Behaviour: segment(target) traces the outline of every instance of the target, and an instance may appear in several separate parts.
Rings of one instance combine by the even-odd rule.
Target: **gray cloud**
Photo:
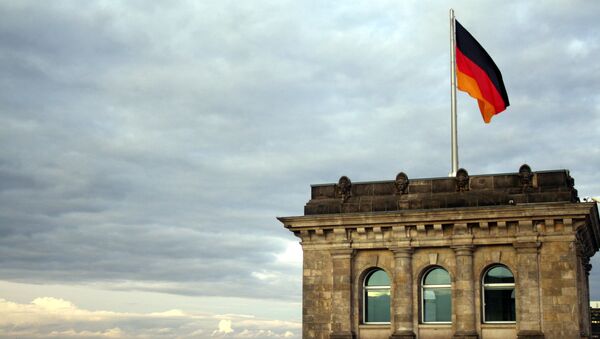
[[[222,295],[299,300],[301,272],[298,264],[282,264],[275,259],[293,237],[273,218],[277,215],[299,215],[309,196],[309,184],[335,181],[343,174],[355,181],[392,179],[401,169],[413,177],[445,176],[449,169],[449,119],[447,6],[432,2],[325,4],[318,2],[193,2],[164,5],[141,2],[103,4],[64,1],[41,5],[36,2],[0,3],[0,154],[0,279],[40,283],[105,283],[115,289],[156,291],[187,295]],[[462,23],[484,44],[503,72],[511,101],[510,108],[484,127],[473,99],[459,95],[461,163],[472,174],[515,171],[526,161],[534,170],[570,168],[581,196],[598,195],[600,103],[599,82],[597,4],[560,2],[545,4],[459,2],[455,8]],[[600,299],[597,268],[590,278],[593,298]]]

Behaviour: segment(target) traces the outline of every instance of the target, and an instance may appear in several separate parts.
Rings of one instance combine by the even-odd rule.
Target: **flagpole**
[[[456,45],[455,22],[454,10],[450,8],[449,12],[450,20],[451,60],[450,69],[451,67],[451,143],[452,165],[452,170],[449,176],[455,176],[458,170],[458,153],[457,130],[457,116],[456,86]]]

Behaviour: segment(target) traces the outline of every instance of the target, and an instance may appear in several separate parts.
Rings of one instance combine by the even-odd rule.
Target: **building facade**
[[[412,179],[400,172],[395,180],[354,184],[345,176],[336,184],[313,185],[303,216],[278,218],[287,228],[300,238],[303,250],[303,338],[591,338],[588,277],[591,266],[588,262],[600,245],[600,225],[596,203],[579,202],[572,178],[566,170],[534,172],[524,164],[517,173],[470,176],[463,168],[452,178]]]

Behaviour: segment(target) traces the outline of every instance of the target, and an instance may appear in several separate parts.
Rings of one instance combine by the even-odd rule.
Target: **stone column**
[[[517,240],[514,244],[517,254],[516,294],[517,300],[517,339],[537,339],[544,338],[541,328],[540,293],[538,254],[539,243],[534,241],[521,242]]]
[[[354,339],[354,334],[352,330],[352,259],[354,252],[352,249],[337,249],[331,251],[333,274],[332,305],[331,312],[331,327],[332,331],[330,335],[330,339]]]
[[[413,339],[416,337],[413,329],[413,289],[412,266],[412,257],[413,249],[408,248],[396,248],[392,249],[395,261],[393,276],[393,310],[392,308],[394,332],[389,339]]]
[[[589,306],[590,302],[589,297],[589,273],[588,266],[591,270],[590,258],[586,256],[582,253],[582,257],[578,258],[581,264],[579,270],[582,274],[578,274],[577,284],[583,287],[578,289],[578,293],[580,302],[580,316],[579,316],[581,323],[581,335],[586,338],[591,336],[591,325],[590,310]]]
[[[475,319],[475,291],[473,269],[473,251],[474,247],[471,245],[452,246],[455,252],[456,268],[456,273],[454,285],[454,295],[455,299],[453,305],[454,306],[453,313],[455,316],[455,328],[454,339],[477,339],[478,335],[476,330]]]

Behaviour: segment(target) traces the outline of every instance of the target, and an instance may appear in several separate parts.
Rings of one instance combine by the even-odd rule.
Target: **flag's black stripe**
[[[505,102],[506,106],[509,106],[509,102],[506,90],[503,81],[501,73],[492,59],[486,51],[468,31],[456,20],[456,40],[457,48],[468,58],[484,70],[502,97]]]

